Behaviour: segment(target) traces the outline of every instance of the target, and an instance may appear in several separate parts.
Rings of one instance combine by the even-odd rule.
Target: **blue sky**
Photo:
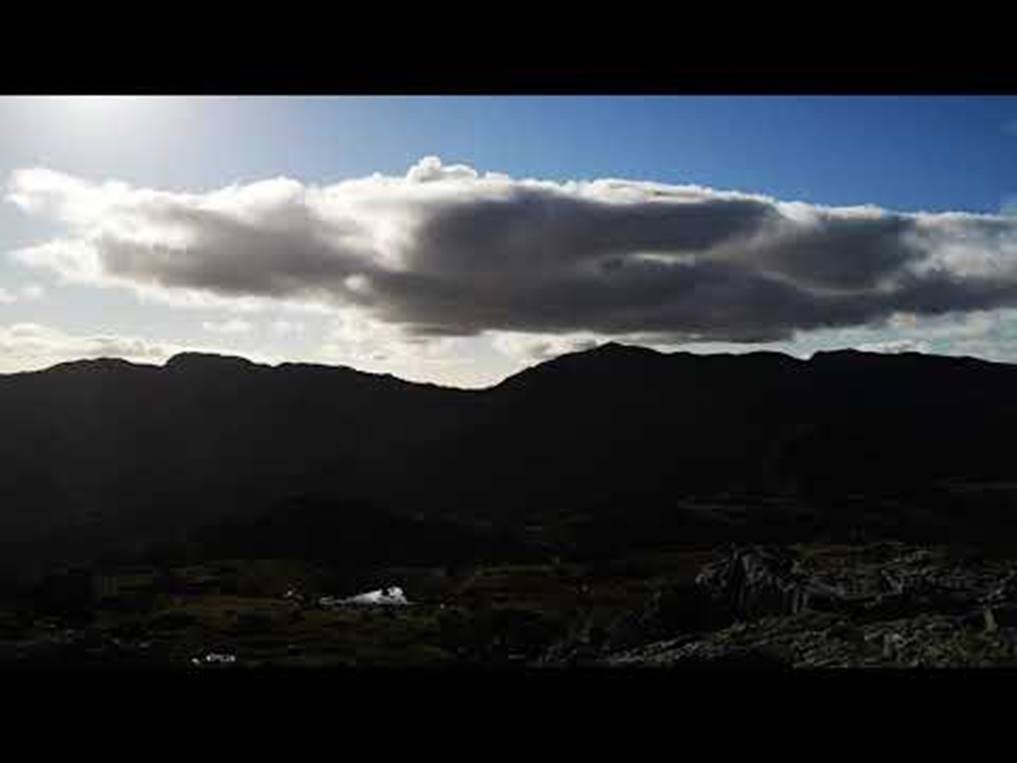
[[[612,178],[677,186],[693,185],[831,207],[867,205],[902,213],[965,212],[999,216],[1017,196],[1017,99],[945,97],[814,98],[760,97],[604,97],[264,98],[0,99],[0,168],[9,185],[19,169],[44,168],[93,185],[116,180],[132,187],[192,196],[284,177],[316,187],[373,175],[401,177],[425,156],[439,156],[444,164],[561,183]],[[158,362],[161,354],[183,348],[230,351],[268,360],[315,360],[467,385],[490,383],[546,354],[615,334],[594,318],[588,325],[540,324],[527,315],[489,326],[472,315],[470,333],[459,337],[443,323],[439,340],[406,340],[399,332],[424,320],[406,305],[334,310],[335,301],[306,310],[273,292],[251,293],[263,302],[247,312],[222,301],[197,306],[141,295],[121,278],[85,282],[37,259],[31,264],[13,253],[55,240],[92,235],[61,218],[8,201],[0,211],[0,372],[42,366],[76,355],[143,347],[140,357]],[[717,333],[700,342],[681,342],[647,318],[659,346],[711,350],[772,348],[801,353],[837,345],[910,348],[1017,360],[1008,296],[984,301],[966,299],[961,310],[893,314],[890,319],[794,327],[794,336],[746,344],[744,328],[733,343]],[[163,273],[146,273],[136,282],[173,292]],[[1007,244],[981,243],[997,259],[1009,257]],[[221,298],[226,285],[209,285]],[[335,333],[337,314],[346,323]]]
[[[428,154],[514,175],[556,178],[615,177],[689,183],[747,190],[826,204],[872,204],[899,209],[995,211],[1004,197],[1017,193],[1017,97],[496,97],[270,98],[136,99],[108,109],[68,108],[58,99],[0,99],[3,170],[37,164],[93,178],[120,177],[140,185],[176,188],[210,187],[282,174],[315,183],[378,172],[396,173]]]

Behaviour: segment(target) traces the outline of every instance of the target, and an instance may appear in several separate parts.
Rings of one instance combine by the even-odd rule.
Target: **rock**
[[[1017,627],[1017,604],[1005,604],[992,607],[990,606],[985,607],[984,611],[986,630],[991,632],[996,630],[1001,627]]]
[[[882,649],[883,659],[892,660],[899,656],[905,644],[905,640],[902,635],[894,632],[884,633]]]
[[[995,632],[998,628],[998,624],[995,617],[992,609],[988,607],[983,608],[984,627],[985,631],[989,633]]]
[[[941,551],[893,546],[879,559],[868,548],[852,555],[826,552],[808,556],[808,575],[795,552],[761,546],[729,547],[701,570],[694,583],[666,587],[655,592],[642,607],[591,628],[571,645],[571,655],[590,664],[690,668],[743,667],[967,667],[1017,664],[1017,571],[1007,574],[995,563],[956,564]]]
[[[991,605],[1012,602],[1017,603],[1017,571],[1010,571],[989,593],[984,600]]]
[[[808,609],[817,612],[836,614],[848,611],[850,604],[840,592],[825,586],[813,583],[808,586],[806,605]]]
[[[666,587],[655,592],[643,608],[623,615],[612,622],[608,627],[604,646],[607,651],[615,651],[669,638],[679,635],[720,628],[730,624],[732,617],[728,607],[714,599],[700,585],[685,583]]]
[[[769,669],[785,669],[792,666],[786,654],[772,645],[762,644],[744,646],[707,640],[678,639],[673,641],[650,645],[605,658],[601,664],[619,667],[626,666],[666,667],[680,669],[734,669],[738,670]]]
[[[756,546],[747,548],[735,548],[724,558],[703,568],[695,581],[716,600],[726,606],[737,619],[752,620],[760,617],[793,615],[802,611],[808,604],[810,587],[806,578],[796,572],[796,557],[787,550]]]
[[[698,669],[765,670],[777,670],[788,669],[790,665],[773,652],[763,648],[749,648],[745,649],[735,649],[706,656],[679,659],[672,663],[671,667],[683,669]]]
[[[698,584],[688,582],[667,585],[654,592],[643,606],[608,619],[591,616],[575,627],[569,635],[548,649],[541,661],[545,663],[574,664],[599,660],[613,654],[691,634],[723,628],[734,621],[728,605]]]
[[[901,619],[913,614],[916,608],[913,596],[907,592],[881,595],[869,600],[861,602],[856,613],[861,621],[884,621]]]
[[[604,655],[604,645],[607,638],[607,631],[591,619],[587,619],[583,622],[564,638],[554,644],[537,660],[538,664],[548,665],[571,666],[585,665],[596,661]]]

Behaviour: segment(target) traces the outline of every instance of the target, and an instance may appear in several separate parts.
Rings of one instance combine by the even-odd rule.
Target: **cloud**
[[[25,285],[21,290],[21,293],[24,298],[30,300],[39,300],[45,297],[46,293],[45,287],[40,284],[33,283]]]
[[[555,336],[526,334],[510,332],[497,332],[493,338],[493,344],[496,349],[511,358],[525,362],[540,362],[564,354],[592,349],[599,344],[598,339],[590,335],[567,335]]]
[[[392,374],[406,380],[441,384],[459,387],[481,387],[498,383],[508,374],[518,370],[518,364],[509,362],[504,354],[492,350],[486,338],[470,337],[424,337],[402,331],[399,327],[375,319],[356,309],[339,310],[335,318],[321,326],[321,338],[316,337],[302,356],[305,360],[329,364],[350,365],[362,371]]]
[[[137,337],[126,337],[112,334],[76,335],[51,327],[33,323],[19,323],[0,327],[0,372],[41,368],[65,361],[83,358],[116,357],[139,362],[162,362],[181,349],[177,346],[151,342]]]
[[[283,319],[279,319],[271,322],[271,328],[273,332],[281,336],[286,336],[298,334],[302,334],[306,328],[306,324],[301,321],[294,321]]]
[[[0,287],[0,304],[9,304],[24,300],[28,300],[35,301],[43,298],[46,293],[46,288],[39,284],[32,283],[24,286],[14,292],[4,288]]]
[[[232,335],[250,333],[253,329],[253,324],[247,321],[240,319],[230,319],[222,322],[208,321],[202,323],[202,328],[206,331],[219,334]]]
[[[235,351],[212,345],[181,344],[168,341],[154,341],[141,337],[107,333],[75,334],[56,327],[33,323],[23,322],[9,325],[0,325],[0,373],[41,369],[62,362],[83,359],[106,358],[120,358],[138,363],[161,364],[176,354],[188,351],[230,355]],[[256,362],[277,363],[280,359],[269,354],[244,352],[245,356]]]
[[[860,345],[856,348],[860,351],[893,354],[911,352],[928,353],[930,349],[929,343],[921,340],[905,339],[903,340],[892,340],[881,342],[869,343]]]
[[[886,326],[901,333],[912,334],[919,337],[943,339],[955,339],[985,336],[997,328],[1000,322],[1000,317],[1005,311],[990,312],[986,311],[972,311],[959,318],[946,316],[932,317],[922,317],[912,314],[899,314],[892,316]]]
[[[452,337],[425,338],[404,333],[398,327],[375,319],[357,310],[342,310],[326,330],[321,350],[325,357],[340,358],[366,366],[382,361],[412,360],[417,363],[432,361],[442,362],[455,347],[456,339]]]
[[[929,317],[1017,305],[1017,217],[960,213],[900,213],[873,207],[832,208],[695,186],[608,179],[563,182],[512,178],[426,157],[401,177],[374,175],[319,187],[281,178],[194,194],[135,188],[121,182],[93,183],[39,168],[13,172],[6,198],[24,210],[63,223],[65,235],[14,253],[21,262],[55,271],[70,281],[134,288],[140,295],[194,304],[297,304],[342,315],[417,337],[471,336],[487,332],[527,335],[644,337],[663,342],[779,342],[811,330],[881,325],[900,313]],[[551,345],[531,352],[557,352]]]

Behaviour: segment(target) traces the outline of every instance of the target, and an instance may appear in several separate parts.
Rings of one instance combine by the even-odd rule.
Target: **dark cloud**
[[[877,219],[856,219],[827,216],[817,225],[808,227],[791,224],[785,226],[786,232],[747,255],[755,261],[746,263],[781,275],[804,287],[839,290],[871,289],[879,285],[881,281],[898,273],[905,266],[922,258],[923,250],[913,238],[914,221],[898,216],[890,216]]]
[[[172,291],[184,288],[223,296],[315,301],[335,306],[357,306],[378,318],[423,335],[469,335],[491,330],[543,333],[590,332],[607,335],[641,334],[710,341],[770,341],[788,338],[797,331],[878,323],[899,312],[933,315],[1017,305],[1017,219],[959,214],[900,214],[872,208],[834,209],[699,188],[621,181],[557,183],[482,176],[467,167],[444,168],[432,158],[414,168],[406,178],[371,177],[317,189],[281,179],[194,197],[87,184],[49,174],[33,186],[31,174],[16,173],[10,198],[27,209],[58,208],[71,229],[72,237],[21,253],[34,264]],[[45,187],[45,200],[33,202],[35,186]],[[92,256],[90,269],[74,262]]]
[[[775,215],[771,206],[751,199],[715,199],[708,203],[666,203],[650,199],[641,203],[616,204],[597,199],[574,197],[545,189],[522,188],[501,199],[493,200],[467,198],[433,210],[416,232],[409,258],[414,269],[425,273],[482,276],[526,280],[593,262],[604,262],[638,253],[698,253],[756,231]]]
[[[342,294],[344,290],[343,279],[364,269],[370,255],[346,244],[333,226],[323,226],[302,208],[274,210],[274,219],[239,220],[226,213],[199,209],[157,208],[144,221],[151,225],[173,227],[187,231],[190,237],[185,248],[155,242],[146,246],[110,232],[103,232],[94,239],[104,270],[113,276],[166,287],[205,289],[227,296],[291,297]]]

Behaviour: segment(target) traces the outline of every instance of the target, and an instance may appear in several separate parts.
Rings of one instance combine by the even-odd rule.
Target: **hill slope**
[[[774,353],[700,356],[609,344],[537,365],[485,390],[453,390],[335,367],[293,364],[269,367],[234,358],[187,353],[158,368],[111,360],[70,362],[43,371],[0,376],[0,531],[10,548],[27,549],[50,538],[72,536],[79,545],[149,539],[263,512],[300,496],[411,516],[487,518],[521,525],[576,513],[622,523],[653,516],[692,526],[702,514],[682,509],[704,494],[794,495],[850,512],[850,495],[911,495],[931,513],[927,524],[1009,526],[1009,492],[972,502],[971,484],[1017,482],[1007,446],[1017,420],[1017,366],[960,358],[833,351],[805,361]]]

